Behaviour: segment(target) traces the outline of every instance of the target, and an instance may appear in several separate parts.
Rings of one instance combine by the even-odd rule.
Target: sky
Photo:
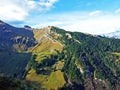
[[[68,31],[74,31],[87,33],[94,34],[101,34],[106,33],[113,32],[117,30],[120,30],[120,0],[0,0],[0,20],[2,20],[12,25],[19,27],[23,27],[24,25],[28,25],[34,28],[40,28],[50,26],[56,26],[60,28],[64,29]]]

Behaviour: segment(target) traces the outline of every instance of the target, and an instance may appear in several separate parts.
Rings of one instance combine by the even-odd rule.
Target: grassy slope
[[[58,70],[54,72],[53,71],[50,75],[46,75],[36,74],[36,73],[34,69],[31,69],[28,73],[28,75],[26,77],[27,80],[37,82],[42,85],[41,86],[41,87],[46,89],[49,90],[54,89],[58,89],[58,88],[63,86],[65,84],[64,75],[63,77],[63,72],[60,71],[62,70]]]
[[[37,52],[42,52],[48,50],[48,51],[52,51],[56,50],[61,51],[63,47],[64,46],[60,46],[62,45],[58,42],[54,42],[51,40],[48,39],[43,41],[42,42],[35,46],[32,50],[32,52],[39,53]]]
[[[63,86],[65,83],[63,72],[61,72],[61,70],[64,64],[64,62],[60,61],[56,63],[50,68],[54,67],[52,68],[56,68],[56,69],[55,73],[53,70],[50,74],[51,75],[36,74],[36,71],[32,68],[28,73],[26,77],[27,80],[33,81],[37,82],[41,84],[42,88],[46,88],[48,90],[52,89],[56,89]],[[30,51],[34,54],[38,55],[37,56],[35,60],[39,63],[47,57],[48,57],[49,59],[50,55],[54,55],[57,54],[55,50],[62,51],[63,47],[63,45],[59,42],[50,37],[44,37],[46,33],[50,34],[49,32],[51,31],[47,30],[43,31],[39,30],[34,32],[35,36],[34,36],[37,40],[40,39],[41,39],[41,42],[37,43],[39,44],[29,50]],[[59,74],[59,78],[58,76]],[[56,36],[55,37],[56,39]]]
[[[45,82],[47,77],[49,76],[45,75],[39,75],[35,73],[37,72],[33,69],[31,69],[28,73],[26,77],[27,80],[34,81],[40,83]]]
[[[65,83],[64,76],[63,77],[63,72],[60,71],[62,70],[58,70],[56,71],[51,73],[49,77],[46,79],[48,79],[47,82],[44,83],[44,87],[46,88],[46,86],[48,90],[53,89],[58,89],[58,87],[62,87]]]
[[[65,83],[63,72],[60,70],[63,68],[64,62],[60,61],[57,62],[57,63],[52,66],[57,69],[56,70],[55,73],[53,70],[50,75],[36,74],[36,71],[32,68],[28,73],[26,77],[27,80],[32,81],[39,82],[37,83],[41,84],[42,88],[46,88],[48,90],[52,89],[56,89],[63,86]]]
[[[111,53],[118,56],[120,56],[120,52],[113,52],[115,53]]]

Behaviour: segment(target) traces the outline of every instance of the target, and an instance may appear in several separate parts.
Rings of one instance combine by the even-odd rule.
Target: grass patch
[[[116,63],[119,63],[119,67],[120,65],[120,53],[119,52],[115,52],[111,54],[116,55],[115,60]]]
[[[48,88],[46,89],[49,90],[56,89],[56,90],[60,87],[62,87],[65,83],[64,76],[63,75],[63,71],[62,73],[59,69],[58,71],[52,72],[50,76],[48,77],[48,81],[46,82],[44,82],[44,88]]]
[[[46,82],[47,80],[47,75],[42,75],[38,74],[40,75],[36,74],[36,71],[33,69],[31,69],[28,73],[26,77],[26,79],[30,81],[34,81],[40,83],[41,85],[42,82]]]
[[[42,40],[42,41],[30,50],[35,53],[43,52],[47,50],[52,52],[53,51],[55,50],[62,51],[63,47],[59,42],[55,42],[49,39],[44,39],[46,40]]]
[[[50,76],[37,74],[36,73],[34,69],[31,69],[28,73],[26,77],[26,79],[30,81],[37,82],[41,85],[41,87],[46,89],[49,90],[54,89],[58,89],[58,88],[63,86],[66,82],[65,83],[63,72],[61,72],[61,70],[56,71],[51,73]]]
[[[62,70],[62,69],[64,65],[64,60],[60,61],[57,62],[57,63],[53,65],[53,68],[55,68],[55,70]]]
[[[120,56],[120,52],[113,52],[115,53],[111,53],[118,56]]]
[[[47,51],[43,51],[45,52],[35,53],[37,56],[35,60],[39,63],[43,60],[47,58],[50,58],[51,55],[56,55],[57,54],[54,50],[53,52]]]

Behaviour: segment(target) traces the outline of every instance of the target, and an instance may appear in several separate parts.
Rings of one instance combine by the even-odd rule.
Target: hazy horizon
[[[104,0],[100,1],[96,0],[68,0],[70,1],[64,0],[21,0],[23,1],[17,0],[1,0],[0,7],[0,19],[10,24],[18,27],[19,26],[29,25],[30,26],[34,28],[39,28],[49,26],[56,26],[65,29],[65,30],[82,32],[86,33],[95,34],[100,34],[112,32],[120,29],[120,5],[119,7],[120,1],[118,0],[115,1],[111,0]]]

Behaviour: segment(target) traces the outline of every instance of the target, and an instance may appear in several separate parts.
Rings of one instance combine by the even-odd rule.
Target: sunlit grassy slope
[[[55,33],[51,33],[50,28],[49,26],[48,28],[44,28],[39,30],[34,30],[34,36],[36,40],[38,43],[37,45],[31,48],[30,47],[30,51],[34,52],[35,53],[42,52],[47,50],[48,51],[54,51],[55,50],[62,51],[63,45],[58,41],[55,39],[59,36]]]
[[[61,87],[66,83],[64,77],[63,72],[60,70],[63,68],[64,62],[63,61],[59,61],[57,62],[51,67],[56,69],[55,70],[54,72],[53,70],[50,74],[50,75],[36,74],[36,71],[32,68],[28,73],[26,77],[27,80],[37,82],[39,83],[41,88],[44,88],[48,90],[55,89],[57,90],[60,86]]]
[[[50,27],[40,30],[35,30],[34,32],[34,36],[36,39],[38,43],[35,47],[30,48],[29,51],[36,55],[36,57],[35,61],[37,61],[37,63],[41,63],[42,60],[43,62],[46,58],[50,58],[51,55],[55,55],[57,54],[56,50],[61,52],[63,48],[63,46],[60,42],[56,40],[57,36],[57,34],[54,35],[54,34],[51,35],[50,31]],[[60,61],[59,61],[55,63],[55,64],[50,67],[47,68],[54,68],[55,70],[55,71],[53,70],[49,75],[39,74],[36,73],[35,69],[32,68],[28,73],[26,76],[26,79],[32,81],[38,82],[42,88],[44,88],[48,90],[54,89],[58,89],[58,88],[63,86],[65,83],[63,72],[60,70],[63,68],[64,64],[64,60]]]
[[[38,83],[42,85],[39,85],[43,88],[44,88],[48,90],[54,89],[58,89],[58,88],[63,86],[65,84],[64,75],[63,77],[63,72],[61,72],[61,70],[56,71],[51,73],[50,75],[46,75],[36,74],[35,70],[33,69],[31,69],[28,73],[28,75],[26,77],[27,80],[32,81],[38,82]]]
[[[48,78],[47,77],[47,82],[44,83],[44,87],[48,89],[48,90],[52,89],[56,89],[56,90],[60,87],[61,87],[65,84],[64,75],[63,77],[63,72],[60,71],[62,70],[57,70],[59,71],[52,72]]]
[[[118,52],[114,52],[111,54],[116,55],[115,62],[119,63],[118,65],[120,66],[120,53]]]
[[[34,81],[39,83],[46,82],[46,78],[49,76],[45,75],[39,75],[35,73],[37,72],[33,69],[31,69],[28,73],[26,77],[27,80]]]
[[[116,52],[112,53],[112,54],[120,56],[120,52]]]
[[[35,53],[46,51],[46,50],[51,51],[57,50],[61,51],[63,47],[59,42],[54,42],[54,41],[47,39],[49,40],[44,40],[34,47],[32,48],[32,52],[36,52]]]

